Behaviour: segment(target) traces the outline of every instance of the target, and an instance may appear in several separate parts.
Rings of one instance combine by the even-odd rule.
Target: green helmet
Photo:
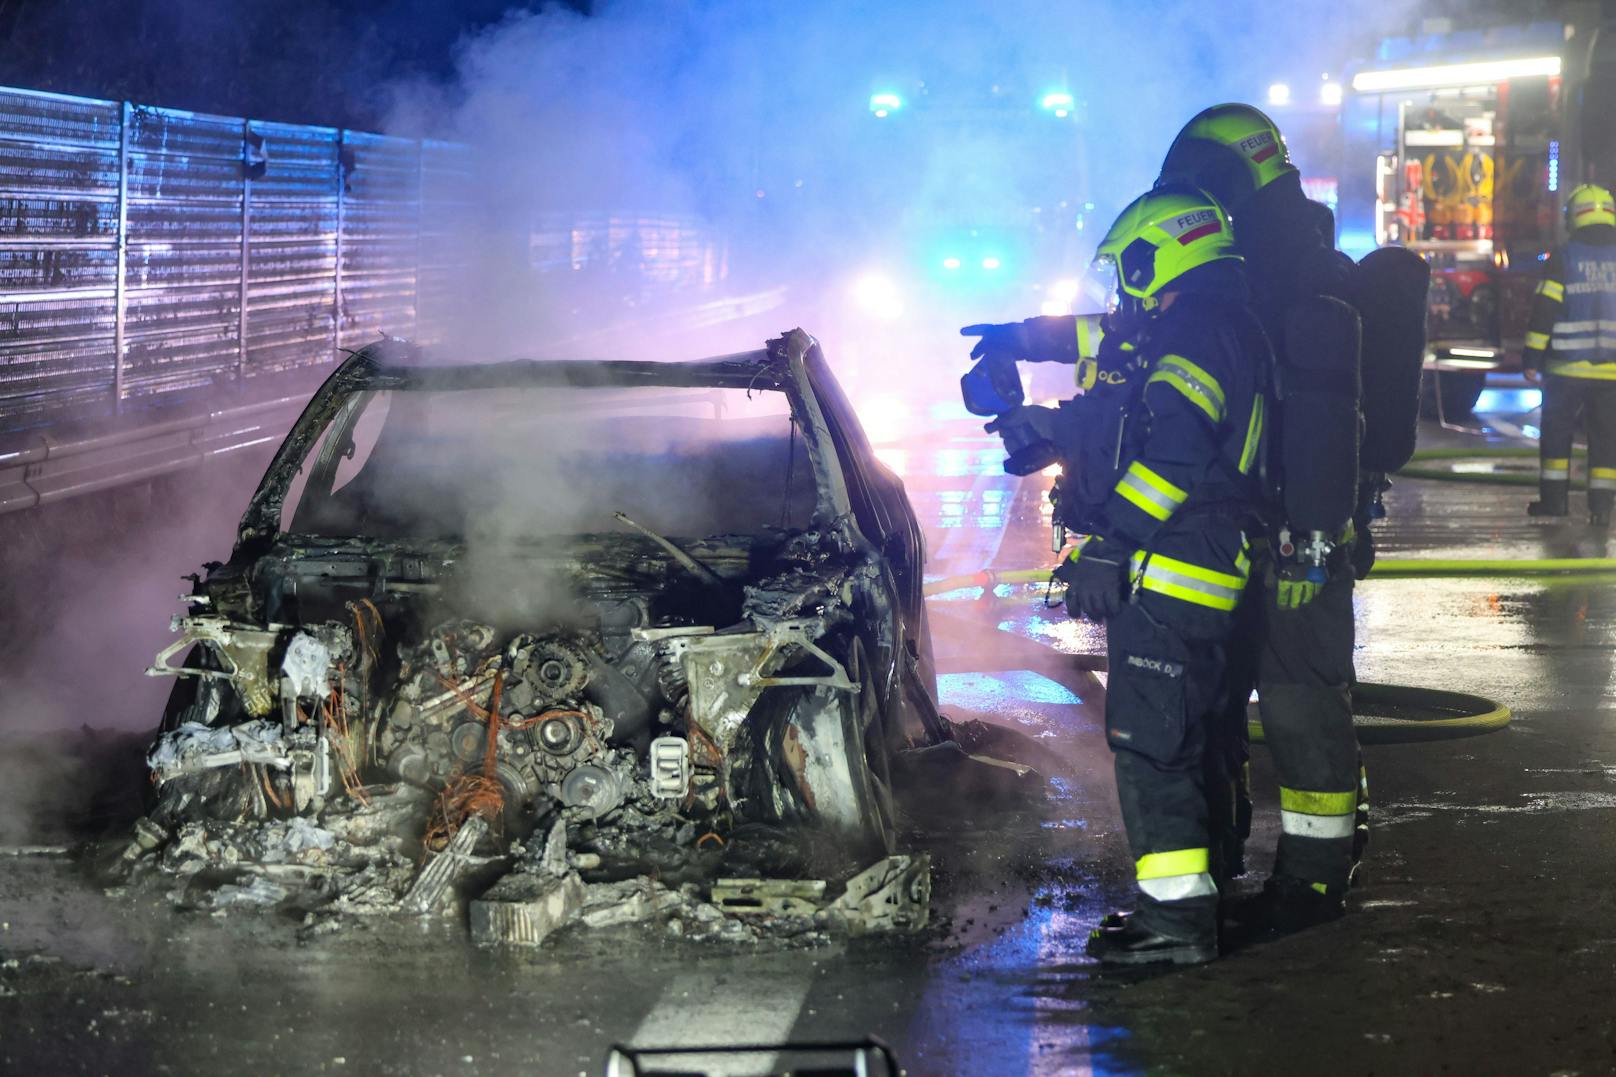
[[[1147,311],[1156,308],[1160,292],[1192,270],[1217,261],[1240,262],[1228,217],[1217,201],[1204,192],[1184,185],[1154,188],[1124,209],[1099,245],[1095,262],[1098,273],[1113,274],[1120,297]]]
[[[1283,136],[1271,119],[1254,107],[1242,104],[1225,104],[1206,109],[1190,120],[1175,138],[1165,158],[1158,184],[1188,184],[1206,190],[1236,213],[1254,193],[1283,176],[1295,173]]]
[[[1585,183],[1576,187],[1567,194],[1564,211],[1566,227],[1573,231],[1594,224],[1616,225],[1616,200],[1608,189],[1591,183]]]

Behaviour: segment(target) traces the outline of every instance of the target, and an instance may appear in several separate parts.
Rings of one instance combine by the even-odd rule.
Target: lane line
[[[627,1042],[641,1049],[745,1043],[786,1044],[805,1004],[812,984],[812,976],[787,976],[776,972],[740,973],[693,972],[677,974]],[[756,1073],[774,1066],[775,1055],[764,1059],[754,1056],[693,1055],[679,1059],[681,1070],[706,1072],[711,1077]]]

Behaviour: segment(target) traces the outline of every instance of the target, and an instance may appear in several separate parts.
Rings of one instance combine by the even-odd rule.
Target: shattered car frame
[[[151,753],[156,821],[170,827],[186,819],[315,816],[340,799],[363,801],[380,784],[414,788],[433,800],[422,841],[439,850],[474,816],[508,839],[558,820],[602,829],[618,818],[665,821],[670,833],[718,840],[745,826],[807,827],[859,855],[889,853],[893,840],[890,754],[905,746],[943,739],[922,594],[923,540],[901,482],[878,462],[813,337],[796,329],[758,351],[693,362],[619,360],[435,363],[401,341],[382,341],[348,357],[315,395],[275,456],[244,514],[232,555],[197,581],[178,635],[148,672],[179,678]],[[443,393],[493,400],[532,390],[562,394],[612,389],[689,398],[729,391],[783,396],[789,423],[783,497],[811,477],[812,511],[800,526],[756,527],[746,533],[666,537],[618,511],[616,531],[504,536],[493,592],[562,591],[569,601],[557,616],[486,618],[464,581],[479,557],[463,535],[374,522],[402,509],[372,480],[380,448],[352,474],[366,409],[380,396]],[[422,496],[422,513],[480,482],[471,469],[456,472],[450,495]],[[376,446],[409,434],[405,419],[388,415]]]

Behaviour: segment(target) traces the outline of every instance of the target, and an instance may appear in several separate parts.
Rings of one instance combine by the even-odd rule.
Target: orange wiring
[[[497,779],[497,739],[500,725],[499,708],[503,683],[503,671],[496,671],[488,710],[483,710],[452,685],[446,685],[456,691],[471,712],[488,723],[488,733],[481,773],[459,773],[448,781],[434,803],[423,842],[427,849],[437,851],[445,847],[464,823],[473,815],[479,815],[493,827],[500,823],[504,807],[504,791]]]
[[[351,755],[347,717],[345,682],[345,665],[339,662],[337,684],[333,686],[330,700],[327,706],[328,726],[337,731],[336,750],[339,777],[348,795],[369,807],[370,801],[359,778],[357,766]]]
[[[514,717],[505,724],[513,730],[523,730],[531,728],[553,717],[576,717],[582,722],[586,731],[590,729],[589,716],[580,710],[557,708],[542,711],[527,717]]]

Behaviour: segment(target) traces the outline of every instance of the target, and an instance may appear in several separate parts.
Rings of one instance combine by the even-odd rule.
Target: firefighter
[[[1271,483],[1266,541],[1258,542],[1253,584],[1243,604],[1227,704],[1214,752],[1225,766],[1208,780],[1214,810],[1221,818],[1228,873],[1243,873],[1243,841],[1249,832],[1250,802],[1245,790],[1246,706],[1254,681],[1259,690],[1261,719],[1280,783],[1281,834],[1275,868],[1260,897],[1237,916],[1258,931],[1288,932],[1342,916],[1346,888],[1367,834],[1366,790],[1351,714],[1354,580],[1366,574],[1374,556],[1367,527],[1380,482],[1359,476],[1359,324],[1353,301],[1355,264],[1333,247],[1333,218],[1328,209],[1307,199],[1278,128],[1256,108],[1234,104],[1205,109],[1184,127],[1165,156],[1160,184],[1192,183],[1227,206],[1252,292],[1252,305],[1276,353],[1276,408],[1266,463]],[[1219,782],[1230,781],[1234,790],[1220,801]]]
[[[1607,528],[1616,498],[1616,202],[1608,189],[1584,183],[1569,192],[1564,209],[1569,242],[1550,256],[1537,289],[1529,320],[1524,358],[1531,378],[1543,380],[1540,452],[1540,499],[1529,504],[1529,515],[1540,517],[1564,516],[1568,513],[1569,470],[1573,435],[1579,412],[1584,416],[1589,447],[1588,508],[1591,525]]]
[[[1142,196],[1124,210],[1100,245],[1098,264],[1114,274],[1118,302],[1101,349],[1120,361],[1098,387],[1044,424],[1062,447],[1060,518],[1085,537],[1056,573],[1067,583],[1067,609],[1107,625],[1109,664],[1106,721],[1122,812],[1136,868],[1139,911],[1091,934],[1089,951],[1104,963],[1199,963],[1218,955],[1218,891],[1213,879],[1203,761],[1208,721],[1220,705],[1232,618],[1248,578],[1247,537],[1261,493],[1254,473],[1262,435],[1268,350],[1260,325],[1247,306],[1247,290],[1227,216],[1211,197],[1193,188],[1164,187]],[[971,326],[991,349],[1001,338],[1017,351],[1026,348],[1027,326]]]

